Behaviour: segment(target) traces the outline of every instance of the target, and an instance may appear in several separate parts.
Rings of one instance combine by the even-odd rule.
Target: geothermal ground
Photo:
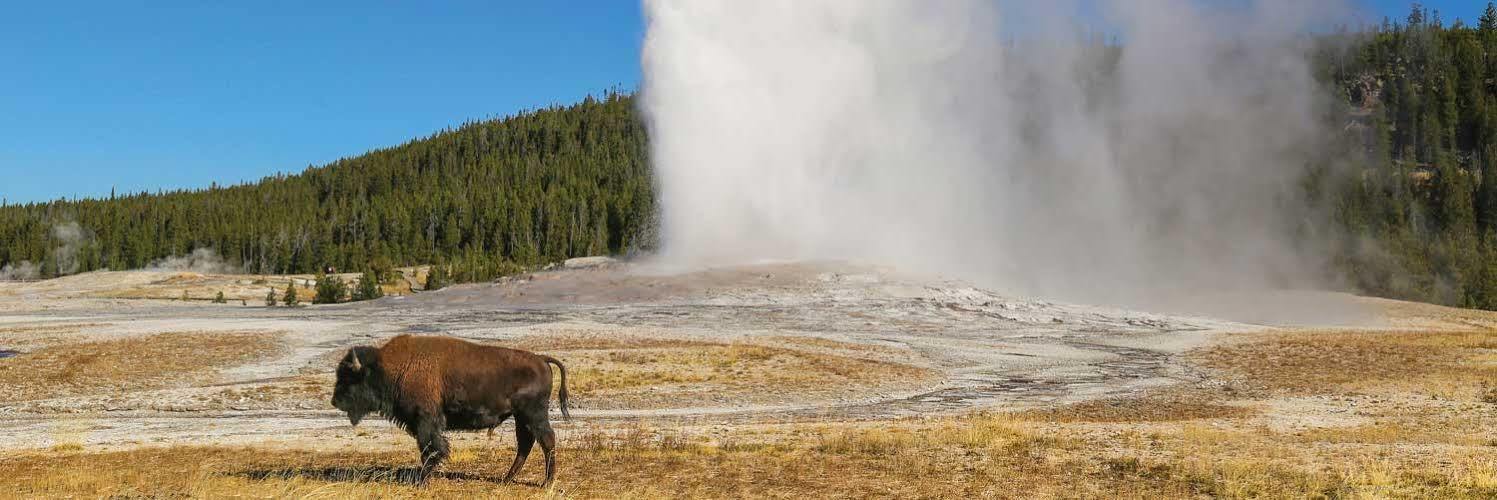
[[[1497,488],[1497,315],[1335,294],[1281,294],[1264,303],[1302,310],[1292,315],[1234,314],[1253,323],[1062,304],[1014,297],[952,281],[917,279],[885,269],[844,264],[775,264],[667,275],[632,265],[594,262],[504,280],[354,304],[264,308],[265,293],[308,278],[104,271],[43,282],[0,285],[0,365],[0,490],[36,494],[216,496],[233,492],[262,496],[314,494],[408,496],[494,493],[583,496],[933,496],[997,494],[1227,496],[1369,493],[1484,496]],[[354,429],[329,404],[335,362],[351,345],[376,344],[398,334],[445,335],[548,353],[568,363],[574,409],[572,422],[555,421],[562,443],[558,489],[495,484],[513,453],[509,422],[496,437],[452,432],[455,454],[441,478],[424,488],[402,483],[400,472],[417,462],[413,440],[381,420]],[[222,290],[230,304],[180,298],[209,298]],[[89,463],[96,475],[65,472]],[[523,477],[539,477],[538,456]]]

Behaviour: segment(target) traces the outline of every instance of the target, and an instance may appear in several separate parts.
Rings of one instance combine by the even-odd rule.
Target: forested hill
[[[601,98],[463,126],[402,145],[244,186],[0,207],[0,264],[31,270],[43,277],[93,270],[140,268],[158,259],[208,247],[251,273],[313,272],[327,265],[351,272],[391,265],[449,262],[460,280],[482,280],[510,269],[574,256],[623,253],[653,242],[649,226],[655,211],[646,135],[630,95],[610,92]],[[1446,16],[1479,16],[1477,25],[1443,22],[1440,14],[1415,5],[1406,18],[1319,36],[1313,63],[1329,94],[1339,96],[1343,105],[1330,117],[1332,130],[1343,130],[1341,146],[1329,161],[1307,163],[1304,194],[1319,215],[1309,237],[1332,240],[1330,260],[1352,288],[1378,295],[1497,310],[1497,8],[1489,4],[1484,12],[1446,12]]]
[[[1333,252],[1340,271],[1357,290],[1372,294],[1497,310],[1497,7],[1488,2],[1483,12],[1449,12],[1445,15],[1479,16],[1475,27],[1459,21],[1446,25],[1440,15],[1415,4],[1404,20],[1385,20],[1380,27],[1325,36],[1317,61],[1324,80],[1345,100],[1345,126],[1350,146],[1339,160],[1355,168],[1334,169],[1322,200],[1332,207],[1342,240]]]
[[[31,263],[42,277],[101,269],[136,269],[162,258],[209,247],[251,273],[308,273],[329,266],[360,271],[377,261],[401,264],[444,262],[454,264],[462,278],[483,279],[511,267],[573,256],[622,253],[637,245],[653,212],[652,185],[646,155],[646,136],[629,95],[613,92],[566,107],[553,107],[496,120],[473,123],[420,140],[247,185],[157,194],[136,194],[100,200],[65,201],[0,207],[0,264]]]

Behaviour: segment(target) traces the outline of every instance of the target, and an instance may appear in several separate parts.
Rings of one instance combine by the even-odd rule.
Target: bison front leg
[[[504,477],[503,482],[511,482],[519,473],[523,467],[526,461],[535,441],[534,436],[524,421],[517,420],[516,425],[517,452],[511,467]]]
[[[427,418],[421,420],[416,429],[415,436],[421,452],[422,462],[419,479],[422,484],[426,483],[433,472],[449,455],[449,443],[442,434],[444,427],[440,419]]]

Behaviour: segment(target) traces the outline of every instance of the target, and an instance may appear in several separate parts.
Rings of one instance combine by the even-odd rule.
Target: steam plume
[[[1121,42],[1105,45],[1071,24],[1078,4],[1031,2],[856,0],[645,0],[649,24],[644,48],[642,105],[648,117],[661,201],[661,257],[680,266],[726,265],[769,259],[851,259],[888,263],[907,270],[953,275],[1013,290],[1086,299],[1116,299],[1156,290],[1297,286],[1320,265],[1293,234],[1303,215],[1296,178],[1324,135],[1315,114],[1324,101],[1303,54],[1306,31],[1337,9],[1325,2],[1261,1],[1210,7],[1188,0],[1104,2],[1100,14]]]
[[[148,271],[184,271],[208,274],[236,274],[242,271],[239,267],[228,263],[214,250],[210,248],[196,248],[189,255],[173,256],[153,261],[144,269]]]
[[[77,273],[81,266],[78,259],[79,250],[93,240],[93,235],[81,227],[77,222],[69,221],[52,227],[53,238],[58,241],[59,246],[54,250],[53,255],[56,262],[58,275],[69,275]]]
[[[0,281],[31,280],[40,278],[40,266],[28,261],[20,261],[19,263],[7,264],[0,268]]]

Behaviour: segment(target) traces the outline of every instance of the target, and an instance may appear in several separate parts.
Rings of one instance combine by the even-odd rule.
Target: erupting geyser
[[[1107,3],[1092,13],[1110,36],[1091,35],[1071,23],[1080,7],[964,0],[779,0],[757,1],[647,0],[648,30],[643,53],[643,106],[649,121],[660,194],[662,259],[680,266],[723,265],[770,259],[855,259],[960,277],[1008,289],[1091,299],[1167,289],[1284,286],[1317,273],[1300,226],[1307,212],[1296,181],[1325,136],[1316,115],[1325,103],[1304,56],[1307,29],[1331,12],[1325,2],[1264,1],[1210,8],[1189,0]]]

